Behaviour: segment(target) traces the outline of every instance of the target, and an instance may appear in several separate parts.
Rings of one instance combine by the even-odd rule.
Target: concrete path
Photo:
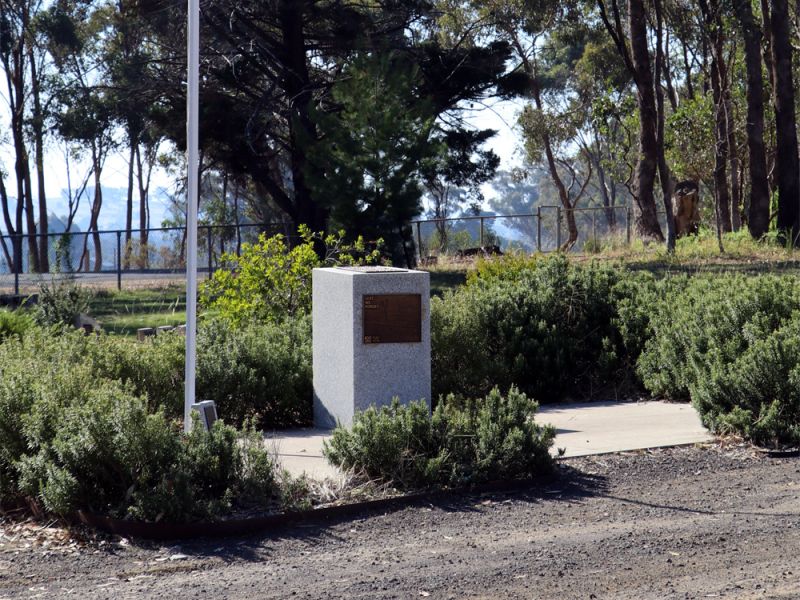
[[[571,457],[697,443],[711,440],[713,436],[703,427],[698,414],[690,404],[651,401],[622,403],[614,402],[601,402],[542,406],[536,420],[556,426],[557,434],[553,448],[554,454],[561,448],[566,448],[564,456]]]
[[[327,429],[307,428],[294,430],[284,430],[265,434],[268,448],[275,454],[281,466],[295,476],[299,476],[304,472],[310,477],[317,479],[333,478],[338,479],[342,473],[335,467],[329,464],[322,454],[323,441],[330,438],[332,431]]]
[[[651,401],[647,402],[599,402],[542,406],[536,421],[553,425],[558,431],[552,451],[555,456],[560,449],[565,449],[564,456],[571,457],[705,442],[713,438],[702,425],[698,415],[691,405]],[[301,429],[267,434],[267,445],[273,450],[282,466],[294,475],[306,474],[314,478],[337,478],[342,475],[336,468],[329,465],[322,454],[323,440],[330,438],[330,431],[321,429]]]

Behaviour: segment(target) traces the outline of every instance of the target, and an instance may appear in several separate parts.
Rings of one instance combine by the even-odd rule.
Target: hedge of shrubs
[[[61,515],[80,508],[114,516],[176,521],[219,514],[242,502],[266,503],[274,493],[274,468],[257,434],[242,435],[220,422],[210,433],[198,428],[184,437],[179,422],[168,417],[163,407],[153,408],[145,393],[138,392],[135,383],[98,375],[98,363],[93,361],[92,342],[80,335],[47,336],[40,332],[0,344],[0,504],[7,504],[23,497],[36,498],[45,510]]]
[[[644,390],[657,397],[694,401],[706,425],[718,432],[737,432],[761,444],[800,444],[800,400],[797,385],[800,362],[797,334],[800,323],[800,282],[795,276],[718,274],[714,275],[669,275],[659,278],[618,266],[577,264],[558,256],[545,259],[511,259],[482,264],[464,287],[432,301],[433,370],[436,394],[451,392],[469,398],[483,393],[492,385],[518,385],[522,391],[543,402],[588,396],[605,382],[621,378],[627,371]]]
[[[0,342],[9,337],[14,336],[20,336],[30,329],[34,326],[34,319],[27,313],[23,311],[13,311],[5,309],[0,309]]]
[[[311,408],[310,326],[307,319],[298,319],[287,325],[257,324],[234,328],[223,322],[208,321],[201,326],[198,337],[198,397],[216,398],[222,419],[210,434],[198,429],[187,436],[182,433],[184,358],[184,338],[176,334],[160,335],[140,343],[117,336],[91,336],[62,327],[38,327],[21,311],[6,319],[0,342],[0,506],[25,497],[35,498],[46,511],[61,515],[80,509],[129,518],[176,521],[220,515],[243,503],[271,504],[283,494],[275,480],[279,479],[257,429],[308,422]],[[229,425],[244,427],[240,432]]]
[[[203,323],[198,332],[197,389],[200,397],[213,399],[217,402],[219,414],[227,421],[238,424],[249,418],[255,419],[259,427],[270,429],[310,424],[312,417],[312,403],[311,324],[309,315],[299,315],[282,323],[252,323],[235,327],[223,319]]]
[[[450,393],[472,398],[485,394],[495,386],[506,389],[513,385],[542,402],[557,401],[608,381],[621,364],[623,350],[620,337],[614,323],[616,312],[613,290],[622,277],[621,270],[595,264],[576,269],[564,257],[520,263],[519,259],[511,259],[509,269],[502,269],[502,263],[486,263],[471,276],[466,286],[433,299],[431,309],[433,397]]]

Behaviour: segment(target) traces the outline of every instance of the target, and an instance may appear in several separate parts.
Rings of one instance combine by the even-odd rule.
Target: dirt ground
[[[454,497],[432,503],[420,502],[389,512],[366,513],[322,525],[298,526],[278,533],[242,538],[161,544],[106,537],[69,536],[52,524],[22,524],[5,521],[0,538],[0,598],[34,597],[121,598],[515,598],[544,599],[800,598],[800,458],[768,458],[742,446],[682,448],[564,460],[559,478],[538,490]]]

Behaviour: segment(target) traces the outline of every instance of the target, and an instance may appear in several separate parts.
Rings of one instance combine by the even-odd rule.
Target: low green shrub
[[[59,280],[54,279],[49,283],[43,282],[39,285],[37,301],[33,309],[34,318],[38,324],[47,327],[54,326],[73,325],[77,316],[88,311],[90,292],[71,279]]]
[[[5,339],[12,336],[21,336],[27,331],[33,327],[35,323],[30,313],[20,310],[15,311],[0,309],[0,343]]]
[[[622,276],[621,270],[593,263],[586,266],[576,266],[561,255],[545,259],[509,259],[509,269],[503,269],[496,263],[483,263],[465,287],[432,300],[431,309],[433,397],[449,393],[470,397],[484,395],[495,385],[505,388],[515,385],[527,394],[547,402],[589,393],[591,389],[608,381],[624,363],[623,347],[614,322],[617,315],[612,292]]]
[[[299,316],[282,324],[253,324],[234,327],[224,321],[205,321],[198,330],[197,367],[197,397],[216,400],[220,417],[238,427],[251,417],[263,428],[280,428],[311,423],[312,390],[310,317]],[[85,367],[84,376],[91,382],[116,381],[128,386],[132,393],[145,399],[151,413],[162,407],[168,418],[182,418],[184,401],[185,338],[173,332],[152,337],[140,342],[117,336],[86,336],[80,331],[53,331],[36,328],[29,331],[0,355],[0,370],[6,364],[28,362],[33,371],[45,372],[54,365],[65,368]]]
[[[215,400],[221,416],[231,423],[240,423],[250,417],[256,418],[260,426],[268,429],[310,424],[312,416],[311,325],[308,315],[300,315],[280,323],[251,324],[234,327],[223,319],[204,323],[198,334],[197,387],[199,397]]]
[[[634,366],[644,347],[645,342],[653,335],[650,320],[655,308],[664,298],[680,292],[680,279],[685,283],[685,278],[668,277],[659,279],[647,272],[637,273],[628,272],[618,280],[612,289],[612,301],[616,313],[612,320],[612,324],[618,335],[630,366]]]
[[[184,338],[176,334],[161,335],[141,343],[126,338],[104,335],[87,337],[82,331],[58,330],[35,328],[30,330],[14,344],[4,344],[5,353],[0,353],[0,369],[13,363],[29,361],[34,369],[44,373],[53,368],[75,369],[81,366],[86,368],[84,375],[89,382],[118,381],[130,386],[135,395],[145,397],[153,410],[160,406],[164,406],[169,416],[183,415]]]
[[[738,433],[762,445],[800,444],[800,313],[794,313],[791,319],[777,329],[753,340],[743,352],[731,360],[719,351],[710,351],[702,365],[697,361],[693,366],[701,372],[695,377],[690,389],[691,396],[705,423],[710,429],[723,433]]]
[[[85,348],[79,351],[82,356],[93,364],[93,371],[96,377],[120,381],[132,386],[133,393],[146,398],[151,411],[162,407],[169,418],[183,416],[185,365],[185,338],[175,332],[146,338],[144,342],[137,342],[121,336],[108,336],[90,337],[85,342]]]
[[[203,307],[213,312],[220,318],[237,325],[250,322],[281,322],[294,316],[310,312],[312,268],[342,264],[372,264],[381,261],[380,250],[367,250],[364,240],[360,237],[352,244],[344,243],[344,231],[325,236],[311,232],[307,227],[301,226],[298,232],[303,242],[290,247],[283,235],[268,237],[262,233],[255,244],[243,244],[239,254],[224,254],[221,259],[229,268],[217,270],[200,288],[200,301]],[[378,240],[378,246],[382,246],[382,240]]]
[[[325,442],[324,454],[331,463],[345,469],[354,469],[362,471],[372,478],[392,482],[399,486],[408,488],[423,487],[439,481],[442,477],[442,468],[446,458],[441,429],[443,424],[441,410],[432,419],[428,407],[424,401],[413,402],[405,407],[395,400],[390,406],[379,409],[372,407],[355,415],[351,430],[339,427],[335,429],[329,442]]]
[[[0,345],[0,503],[26,496],[38,499],[45,510],[62,515],[78,509],[134,519],[175,521],[216,516],[243,502],[257,502],[264,506],[276,492],[271,459],[262,445],[260,435],[250,429],[241,434],[219,421],[210,433],[197,428],[185,437],[178,421],[168,418],[162,409],[152,412],[145,398],[134,394],[132,385],[109,379],[97,379],[93,365],[64,361],[42,362],[31,356],[21,340]],[[68,337],[57,336],[56,342]]]
[[[656,293],[645,294],[640,301],[645,303],[649,312],[648,322],[640,339],[645,339],[637,364],[637,373],[646,389],[654,395],[678,399],[688,399],[693,388],[711,375],[712,365],[731,364],[757,340],[767,337],[784,323],[800,305],[800,283],[794,277],[764,276],[720,275],[712,277],[698,276],[656,286]]]
[[[634,370],[641,385],[654,396],[693,400],[706,424],[716,431],[736,431],[761,444],[798,443],[798,369],[797,315],[800,310],[800,282],[795,277],[774,275],[698,274],[667,274],[663,277],[616,268],[568,263],[565,257],[552,258],[511,256],[500,260],[479,262],[466,287],[432,301],[432,334],[434,395],[452,392],[463,398],[482,395],[493,385],[518,385],[522,391],[548,402],[583,394],[586,388],[619,378]]]
[[[388,482],[405,489],[421,488],[433,485],[463,485],[503,479],[528,478],[547,472],[552,466],[549,450],[555,434],[551,426],[540,427],[533,420],[539,404],[513,388],[504,396],[495,388],[485,398],[464,401],[452,396],[440,400],[432,414],[423,400],[403,406],[396,401],[379,409],[373,407],[355,415],[352,428],[336,428],[329,442],[325,443],[324,452],[329,461],[342,468],[359,470],[371,478]]]

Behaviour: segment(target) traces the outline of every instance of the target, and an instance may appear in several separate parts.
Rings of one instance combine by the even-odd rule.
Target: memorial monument
[[[429,276],[427,272],[386,267],[338,267],[314,269],[312,291],[314,412],[315,426],[329,428],[339,423],[349,427],[356,411],[363,411],[371,405],[388,405],[395,396],[403,403],[421,399],[431,401]]]

